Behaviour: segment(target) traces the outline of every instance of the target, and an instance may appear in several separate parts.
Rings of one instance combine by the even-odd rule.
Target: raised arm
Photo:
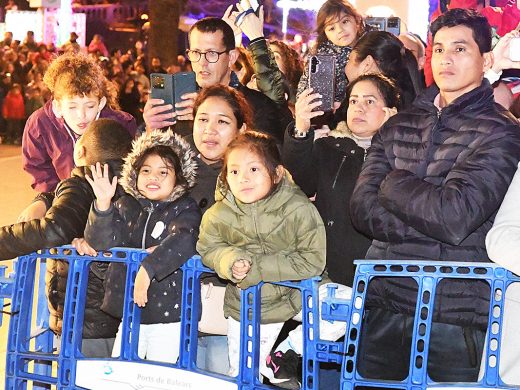
[[[89,187],[80,178],[74,177],[63,182],[59,185],[52,205],[43,218],[6,226],[0,228],[0,260],[8,259],[27,254],[40,249],[70,244],[75,237],[82,237],[89,210],[90,205],[94,197]]]

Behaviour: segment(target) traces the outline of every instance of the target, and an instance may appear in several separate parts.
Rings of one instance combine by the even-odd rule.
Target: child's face
[[[173,167],[165,162],[159,155],[148,155],[138,173],[137,182],[137,188],[139,192],[149,200],[160,201],[164,201],[168,199],[174,189],[176,182],[176,177]]]
[[[270,192],[273,186],[273,181],[269,175],[268,171],[260,157],[255,153],[245,148],[238,148],[231,151],[227,158],[227,180],[229,188],[235,197],[237,199],[243,203],[249,204],[265,198]]]
[[[198,108],[197,113],[194,119],[193,135],[196,148],[200,152],[202,160],[209,164],[222,160],[225,152],[229,143],[238,135],[239,131],[236,118],[231,107],[222,99],[218,97],[209,97]]]
[[[106,102],[106,98],[103,97],[101,100],[97,97],[93,95],[83,96],[63,97],[58,100],[54,100],[53,105],[56,114],[62,117],[68,126],[77,134],[82,135],[85,131],[90,123],[96,119]]]
[[[354,135],[361,137],[370,137],[375,134],[385,121],[386,113],[383,109],[386,105],[383,97],[372,81],[364,80],[356,83],[353,88],[349,99],[349,103],[347,111],[347,125]]]
[[[357,37],[357,27],[355,18],[342,12],[338,16],[334,16],[327,20],[325,27],[325,34],[328,40],[329,40],[334,44],[338,46],[349,46],[353,44]]]

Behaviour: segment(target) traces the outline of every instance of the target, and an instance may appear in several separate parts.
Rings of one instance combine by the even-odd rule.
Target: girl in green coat
[[[285,321],[298,315],[301,311],[301,296],[298,290],[268,283],[289,280],[301,280],[322,275],[325,264],[325,229],[319,213],[301,190],[297,187],[281,164],[281,158],[274,139],[264,134],[248,130],[230,143],[225,154],[223,168],[216,187],[216,202],[203,216],[197,249],[206,265],[216,271],[218,275],[231,281],[227,286],[224,303],[224,312],[228,320],[228,339],[230,366],[230,375],[238,375],[240,343],[240,290],[266,281],[262,289],[260,351],[260,373],[267,373],[266,359]],[[345,323],[333,324],[339,337],[344,334]],[[301,343],[301,330],[298,337]]]

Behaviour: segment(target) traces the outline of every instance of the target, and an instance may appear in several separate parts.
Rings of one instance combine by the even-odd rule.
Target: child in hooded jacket
[[[147,249],[149,253],[142,262],[135,279],[134,292],[134,302],[142,308],[138,350],[139,357],[157,361],[175,363],[179,355],[182,284],[181,265],[196,253],[195,247],[201,215],[198,205],[188,194],[188,189],[194,185],[196,169],[194,155],[186,141],[171,132],[154,131],[142,136],[134,142],[133,150],[125,160],[120,183],[128,194],[120,198],[113,205],[110,201],[117,184],[117,179],[109,180],[106,170],[98,164],[92,168],[92,178],[87,177],[96,195],[85,231],[85,239],[97,251],[119,246]],[[102,309],[116,318],[122,317],[126,270],[122,263],[111,263],[106,276],[106,290]],[[112,356],[119,356],[121,345],[121,329],[118,330]]]
[[[291,177],[281,164],[280,155],[273,137],[253,131],[246,131],[230,143],[226,151],[221,174],[217,182],[216,203],[204,213],[197,249],[206,265],[215,270],[220,277],[232,281],[227,285],[224,303],[224,312],[228,320],[228,337],[230,368],[230,375],[237,375],[240,351],[240,291],[264,281],[261,291],[260,360],[260,372],[272,381],[276,381],[266,366],[266,359],[285,321],[301,314],[301,295],[299,290],[268,283],[289,280],[301,280],[322,275],[325,264],[325,229],[319,213],[302,191],[294,183]],[[320,324],[320,336],[330,339],[344,335],[346,325],[330,324],[334,334],[328,338],[327,326]],[[302,341],[301,331],[293,333],[294,348],[299,354]]]

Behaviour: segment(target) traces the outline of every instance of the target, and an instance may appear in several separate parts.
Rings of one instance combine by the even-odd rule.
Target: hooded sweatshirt
[[[60,181],[70,177],[70,173],[74,167],[73,152],[75,141],[74,134],[67,128],[63,119],[57,118],[52,109],[52,100],[50,100],[44,106],[33,113],[26,122],[22,140],[22,160],[23,168],[32,178],[32,187],[38,192],[53,192]],[[130,114],[105,107],[100,113],[99,117],[113,119],[123,124],[131,135],[135,137],[136,129],[135,119]]]
[[[188,189],[194,185],[196,169],[194,155],[186,141],[171,131],[164,132],[157,130],[149,134],[145,134],[134,141],[133,150],[126,158],[120,182],[127,194],[116,201],[108,210],[101,212],[95,208],[95,201],[91,208],[84,238],[97,250],[104,250],[117,246],[139,248],[143,249],[158,246],[153,252],[146,256],[141,265],[149,275],[151,282],[148,292],[148,302],[141,312],[141,324],[147,324],[180,322],[182,283],[182,274],[180,267],[191,257],[196,254],[195,248],[201,216],[200,209],[194,200],[187,195]],[[138,173],[133,167],[138,158],[148,149],[157,145],[165,145],[171,147],[180,158],[182,175],[188,184],[177,184],[168,199],[164,201],[152,201],[143,197],[137,188],[137,179]],[[106,276],[106,291],[102,307],[107,313],[118,318],[122,317],[126,272],[126,267],[121,263],[111,263]]]

